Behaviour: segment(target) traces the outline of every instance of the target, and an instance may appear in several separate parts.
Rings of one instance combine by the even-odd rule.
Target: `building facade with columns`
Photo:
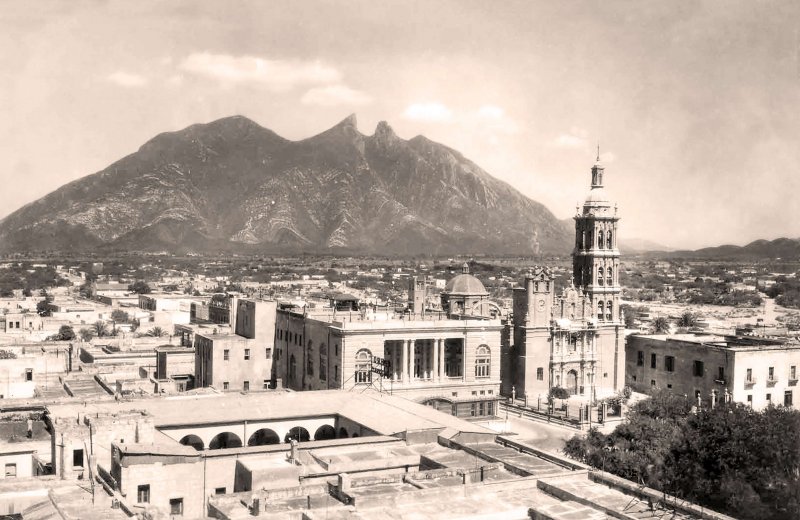
[[[330,309],[295,309],[278,309],[275,363],[276,378],[286,387],[297,390],[339,389],[357,391],[368,387],[424,403],[459,417],[490,416],[496,413],[500,390],[500,348],[503,325],[499,319],[433,314],[397,314],[390,312],[334,312]]]
[[[545,396],[554,387],[564,388],[572,395],[582,396],[589,400],[619,392],[625,384],[624,324],[619,309],[621,289],[619,282],[620,253],[617,245],[619,217],[603,186],[604,168],[598,158],[592,169],[591,189],[582,207],[578,206],[575,218],[575,246],[573,252],[573,279],[569,286],[557,295],[552,272],[545,268],[535,268],[526,276],[523,286],[515,289],[513,295],[512,344],[505,349],[507,358],[503,392],[507,395]]]

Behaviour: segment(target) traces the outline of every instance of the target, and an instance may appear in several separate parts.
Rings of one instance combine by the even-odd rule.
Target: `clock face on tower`
[[[545,300],[543,299],[539,299],[537,303],[538,309],[539,310],[541,311],[545,309]]]

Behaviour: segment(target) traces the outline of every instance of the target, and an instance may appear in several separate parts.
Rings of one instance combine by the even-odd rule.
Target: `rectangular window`
[[[84,467],[84,449],[74,449],[73,452],[73,467]]]
[[[250,358],[250,349],[244,349],[244,358],[245,360],[249,360]]]
[[[672,389],[672,384],[667,384],[667,388],[670,389]]]
[[[656,369],[657,367],[657,355],[654,353],[652,353],[651,356],[650,365],[652,369]]]
[[[250,387],[249,381],[244,381],[243,386],[243,390],[245,391],[249,391]]]
[[[150,503],[150,484],[140,485],[137,488],[137,503]]]
[[[229,382],[225,381],[227,382],[223,382],[223,390],[228,390],[229,388]]]
[[[720,381],[724,381],[725,379],[725,371],[724,367],[718,367],[718,378],[716,378]]]
[[[536,376],[538,381],[542,381],[543,379],[543,369],[544,368],[540,367],[538,368],[537,369],[537,376]]]
[[[704,375],[704,365],[703,361],[701,361],[695,360],[693,364],[693,375],[696,377],[703,377]]]
[[[796,374],[796,366],[791,366],[790,369],[790,377],[788,377],[792,380],[796,380],[797,379]]]
[[[773,381],[775,380],[774,375],[774,367],[769,367],[768,370],[768,379],[769,381]]]
[[[218,487],[220,488],[215,488],[215,495],[222,495],[226,493],[226,487]]]
[[[638,351],[637,354],[637,366],[644,366],[644,352],[642,351]]]
[[[747,397],[747,404],[752,407],[752,403],[753,399],[752,398],[752,394],[748,394]]]
[[[652,388],[655,388],[656,386],[656,382],[655,380],[651,380],[650,383]]]
[[[766,396],[766,400],[768,404],[771,404],[772,398],[771,393],[767,393]]]
[[[170,508],[170,515],[183,515],[183,498],[174,498],[169,500]]]
[[[484,416],[485,414],[485,404],[482,400],[479,404],[479,408],[478,415],[480,416]]]
[[[270,359],[272,354],[272,349],[270,348],[266,348],[265,351],[265,357],[266,359]]]
[[[471,403],[470,408],[470,415],[474,417],[475,415],[476,417],[477,409],[476,403]]]
[[[223,354],[223,359],[226,361],[228,361],[230,356],[230,350],[228,349],[224,349]]]
[[[665,356],[665,370],[668,372],[674,372],[675,359],[674,356]]]
[[[791,389],[784,392],[784,406],[792,406],[793,404],[793,397]]]
[[[752,374],[752,369],[750,368],[749,367],[746,371],[746,382],[751,382],[753,381]]]
[[[32,381],[33,379],[33,369],[26,369],[25,374],[25,380],[28,381]]]
[[[17,468],[16,463],[9,463],[5,464],[5,477],[8,478],[15,478],[17,475]]]

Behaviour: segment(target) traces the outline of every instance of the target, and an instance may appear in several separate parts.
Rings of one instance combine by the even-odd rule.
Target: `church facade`
[[[621,288],[619,282],[620,255],[617,243],[619,218],[616,205],[612,204],[603,187],[604,168],[598,159],[592,169],[591,190],[582,207],[578,206],[575,217],[575,246],[572,254],[573,266],[572,283],[556,295],[553,273],[548,268],[535,268],[526,277],[522,286],[514,289],[511,342],[507,347],[503,390],[506,395],[546,396],[552,387],[565,388],[572,395],[581,396],[589,400],[609,395],[621,390],[625,384],[624,371],[625,364],[624,325],[620,310]]]

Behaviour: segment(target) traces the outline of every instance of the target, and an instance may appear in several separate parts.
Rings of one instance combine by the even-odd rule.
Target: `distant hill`
[[[546,207],[491,176],[456,151],[421,136],[408,140],[400,139],[385,122],[380,122],[371,137],[358,132],[354,115],[319,135],[300,141],[290,141],[242,116],[235,116],[156,136],[134,153],[98,172],[70,183],[0,220],[0,252],[73,251],[270,252],[346,252],[376,254],[412,254],[489,253],[504,254],[569,253],[572,237]]]
[[[751,259],[755,260],[764,259],[800,260],[800,239],[779,238],[774,240],[756,240],[744,246],[726,245],[705,248],[692,251],[683,250],[679,251],[673,251],[667,254],[669,257],[704,258],[712,259],[714,258]]]

